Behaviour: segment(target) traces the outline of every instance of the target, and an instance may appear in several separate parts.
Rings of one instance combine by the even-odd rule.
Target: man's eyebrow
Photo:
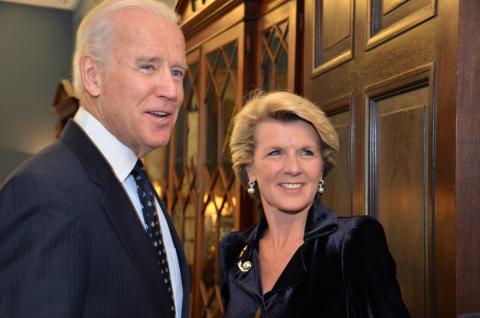
[[[144,57],[140,57],[136,58],[135,62],[136,64],[147,63],[156,63],[162,60],[161,58],[155,57],[150,57],[146,56]],[[179,63],[181,64],[176,64],[173,66],[178,67],[179,67],[185,70],[185,71],[189,69],[189,67],[187,64]]]
[[[135,60],[135,61],[137,64],[140,63],[154,63],[160,61],[160,58],[156,57],[140,57]]]

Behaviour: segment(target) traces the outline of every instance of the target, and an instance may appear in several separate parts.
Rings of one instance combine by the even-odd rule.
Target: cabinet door
[[[220,317],[223,312],[219,286],[219,275],[220,271],[218,255],[219,243],[225,235],[233,230],[238,221],[237,183],[232,168],[229,150],[227,145],[229,125],[233,117],[241,105],[243,86],[242,80],[243,22],[233,27],[204,43],[201,47],[202,85],[202,102],[200,106],[201,117],[199,122],[201,138],[200,149],[201,167],[198,171],[199,182],[198,193],[200,199],[199,216],[202,221],[198,222],[197,249],[198,254],[196,267],[198,271],[196,278],[197,290],[197,301],[200,305],[202,316],[215,317]]]
[[[295,91],[295,74],[296,24],[296,1],[287,1],[287,2],[261,16],[258,21],[258,30],[256,38],[257,44],[257,87],[265,91],[276,90],[287,90],[293,92]]]
[[[199,121],[200,81],[200,50],[198,49],[187,54],[188,69],[184,81],[184,100],[179,112],[174,132],[172,136],[170,147],[169,170],[170,171],[168,199],[168,208],[178,233],[184,244],[185,251],[189,265],[192,266],[194,261],[194,246],[196,211],[198,208],[198,194],[196,190],[196,183],[197,179],[196,174],[198,169]]]

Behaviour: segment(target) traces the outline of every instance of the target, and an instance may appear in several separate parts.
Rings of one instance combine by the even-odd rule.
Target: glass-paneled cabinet
[[[184,83],[185,96],[169,146],[150,154],[146,159],[146,166],[161,196],[167,204],[168,211],[182,240],[190,267],[192,284],[191,305],[191,317],[221,317],[223,313],[220,291],[220,273],[218,253],[219,243],[227,232],[244,229],[257,221],[255,206],[234,176],[227,142],[232,119],[241,107],[244,97],[252,90],[295,90],[295,46],[297,5],[295,1],[248,1],[200,0],[196,1],[177,1],[176,10],[181,15],[182,27],[186,38],[188,71]]]

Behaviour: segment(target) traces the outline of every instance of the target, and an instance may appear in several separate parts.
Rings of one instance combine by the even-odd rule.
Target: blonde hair
[[[321,153],[324,164],[323,176],[324,176],[332,169],[335,164],[335,155],[339,148],[339,143],[337,133],[323,111],[314,104],[308,100],[292,93],[280,91],[272,92],[260,92],[250,99],[234,118],[229,143],[233,166],[234,173],[240,180],[244,187],[247,187],[248,181],[248,176],[246,170],[246,166],[252,164],[255,147],[255,129],[257,124],[267,119],[272,119],[282,121],[302,120],[312,125],[317,132],[321,142]]]
[[[105,66],[107,62],[109,51],[111,47],[111,40],[115,30],[115,26],[112,18],[112,14],[125,8],[139,8],[152,13],[163,19],[170,20],[177,24],[179,20],[179,16],[169,7],[165,4],[161,2],[153,0],[104,0],[90,11],[83,19],[77,31],[75,51],[73,56],[72,67],[72,72],[73,84],[76,95],[79,99],[85,90],[80,73],[80,59],[84,54],[89,54],[99,66]]]

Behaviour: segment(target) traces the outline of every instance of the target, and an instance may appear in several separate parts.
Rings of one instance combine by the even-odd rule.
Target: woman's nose
[[[301,166],[297,157],[298,156],[290,155],[286,157],[285,168],[285,172],[294,175],[298,175],[300,172],[301,174]]]

